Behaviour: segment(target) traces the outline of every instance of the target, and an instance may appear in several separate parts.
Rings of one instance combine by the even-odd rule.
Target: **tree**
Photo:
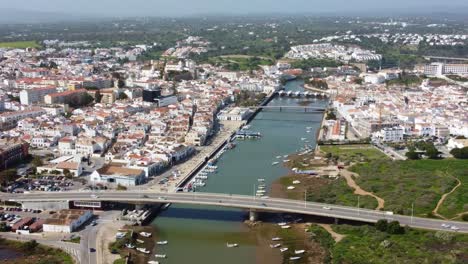
[[[0,222],[0,232],[6,232],[10,231],[10,227],[5,223],[7,222]]]
[[[5,186],[9,183],[17,179],[18,177],[17,172],[16,174],[16,169],[9,169],[0,172],[0,181],[1,185]]]
[[[405,230],[404,229],[400,224],[398,221],[393,221],[389,223],[387,229],[387,233],[392,234],[404,234]]]
[[[420,155],[413,149],[410,149],[405,155],[408,159],[412,160],[416,160],[420,159]]]
[[[383,232],[386,232],[388,228],[388,221],[384,219],[381,219],[380,221],[379,219],[375,225],[376,229]]]
[[[128,99],[128,96],[124,93],[120,93],[118,99],[119,100],[124,100]]]
[[[468,223],[468,214],[463,214],[461,218],[462,218],[463,221],[467,221]]]
[[[455,158],[460,159],[468,159],[468,147],[463,147],[465,148],[455,148],[450,151],[450,154],[454,156]]]
[[[440,153],[435,146],[431,145],[433,146],[428,146],[426,149],[426,157],[427,155],[429,159],[438,159],[440,154]]]
[[[96,103],[100,103],[102,99],[103,96],[102,95],[99,90],[95,92],[95,101]]]
[[[34,167],[38,167],[43,165],[43,161],[42,161],[41,157],[37,156],[34,156],[33,160],[31,161],[33,162],[31,162]]]
[[[35,252],[33,251],[37,248],[38,244],[36,240],[30,240],[32,241],[25,242],[22,246],[25,251],[27,251],[24,253],[28,253]]]
[[[119,88],[123,88],[125,85],[125,81],[121,79],[118,79],[117,87]]]
[[[66,178],[72,178],[73,175],[72,174],[69,169],[65,169],[64,168],[63,173]]]

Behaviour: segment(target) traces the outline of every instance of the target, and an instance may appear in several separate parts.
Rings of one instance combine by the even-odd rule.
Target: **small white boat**
[[[305,253],[305,250],[295,250],[294,253],[297,254],[301,254]]]
[[[282,248],[281,247],[280,252],[284,252],[288,250],[288,248]]]
[[[166,258],[167,257],[166,254],[155,254],[155,257],[158,258]]]
[[[264,182],[266,180],[262,178],[261,178],[257,180],[259,181],[257,182]]]
[[[159,262],[157,261],[149,261],[146,263],[151,264],[159,264]]]
[[[136,238],[136,242],[139,243],[145,243],[143,240],[137,239]]]
[[[130,244],[126,244],[125,246],[130,249],[136,248],[135,247],[135,245]]]
[[[279,241],[283,238],[278,237],[274,237],[273,236],[272,241]]]
[[[144,237],[148,237],[146,238],[151,237],[152,234],[147,232],[140,232],[139,234]]]
[[[293,260],[298,260],[302,257],[298,256],[293,256],[295,257],[291,257],[288,259]]]
[[[282,161],[285,162],[285,163],[291,161],[289,159],[286,159]]]
[[[301,138],[302,141],[306,140],[306,138]]]
[[[145,254],[149,254],[151,252],[145,248],[136,248],[136,250],[140,252]]]
[[[278,243],[279,244],[277,244],[272,245],[271,243],[270,247],[273,248],[278,248],[282,245]]]
[[[276,156],[277,159],[281,158],[283,156]]]
[[[229,249],[230,248],[238,247],[238,244],[237,243],[229,244],[231,243],[226,243],[226,245]]]
[[[259,198],[264,199],[268,199],[269,197],[270,196],[266,196],[264,195]]]
[[[288,224],[285,222],[281,222],[277,224],[280,226],[284,226]]]
[[[293,190],[296,188],[293,186],[288,186],[287,189],[289,190]]]
[[[272,165],[276,165],[280,163],[278,162],[273,162]]]
[[[291,183],[295,184],[299,184],[302,183],[298,180],[295,180]]]
[[[288,229],[292,226],[286,225],[281,226],[282,229]]]
[[[289,155],[284,155],[283,158],[287,158],[288,156]]]
[[[168,241],[164,240],[166,241],[158,241],[157,244],[160,245],[164,245],[168,244]]]

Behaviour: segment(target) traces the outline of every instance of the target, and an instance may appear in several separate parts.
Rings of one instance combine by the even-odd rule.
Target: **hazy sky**
[[[431,10],[435,12],[460,10],[459,7],[465,7],[468,14],[468,0],[394,0],[389,1],[371,0],[0,0],[1,8],[13,9],[34,10],[47,12],[100,14],[120,16],[150,15],[157,16],[166,16],[196,14],[226,14],[273,13],[321,13],[326,12],[341,13],[361,11],[366,12],[378,11],[384,13],[394,10],[410,12],[421,8],[426,12]]]

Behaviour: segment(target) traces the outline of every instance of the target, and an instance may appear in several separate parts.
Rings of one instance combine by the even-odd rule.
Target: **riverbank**
[[[115,263],[111,260],[117,260],[119,255],[123,260],[128,256],[131,263],[140,264],[148,263],[149,259],[154,259],[154,253],[160,254],[160,252],[156,252],[156,242],[158,238],[156,230],[151,226],[124,226],[123,228],[118,230],[118,232],[125,233],[125,237],[117,239],[116,240],[114,236],[114,241],[109,244],[107,244],[110,251],[114,256],[110,259],[105,258],[105,263]],[[142,232],[150,233],[152,235],[150,237],[146,237],[139,234]],[[137,248],[141,248],[146,250],[150,253],[145,254],[137,250]],[[131,245],[135,248],[130,248],[126,245]]]
[[[0,262],[6,264],[19,264],[54,263],[73,264],[74,262],[71,256],[67,254],[63,251],[59,249],[48,247],[43,245],[39,245],[35,240],[33,240],[26,242],[21,242],[9,240],[0,237]]]
[[[307,84],[304,84],[304,89],[313,91],[315,92],[328,94],[329,92],[329,91],[317,88],[314,87]]]

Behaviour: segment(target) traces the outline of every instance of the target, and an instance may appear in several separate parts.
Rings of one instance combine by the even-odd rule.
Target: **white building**
[[[384,128],[380,131],[382,139],[385,142],[399,142],[403,140],[404,136],[404,131],[405,131],[403,127],[394,127],[392,128]]]
[[[235,107],[235,108],[228,109],[222,110],[218,116],[218,119],[224,121],[241,121],[247,119],[251,114],[251,113],[250,109],[246,108]]]
[[[90,182],[114,185],[131,186],[135,186],[140,184],[144,182],[145,174],[143,170],[120,167],[111,165],[107,165],[102,168],[95,171],[90,175]]]
[[[40,87],[42,88],[38,88],[23,90],[19,93],[20,99],[20,101],[22,105],[30,105],[36,103],[44,103],[44,97],[49,94],[56,93],[57,89],[54,87]]]
[[[447,147],[450,151],[451,150],[455,148],[461,148],[468,147],[468,139],[459,139],[451,138],[448,140]]]
[[[92,212],[88,210],[67,209],[65,210],[60,210],[50,218],[46,219],[43,225],[43,231],[46,232],[67,233],[71,233],[77,229],[92,217]]]

